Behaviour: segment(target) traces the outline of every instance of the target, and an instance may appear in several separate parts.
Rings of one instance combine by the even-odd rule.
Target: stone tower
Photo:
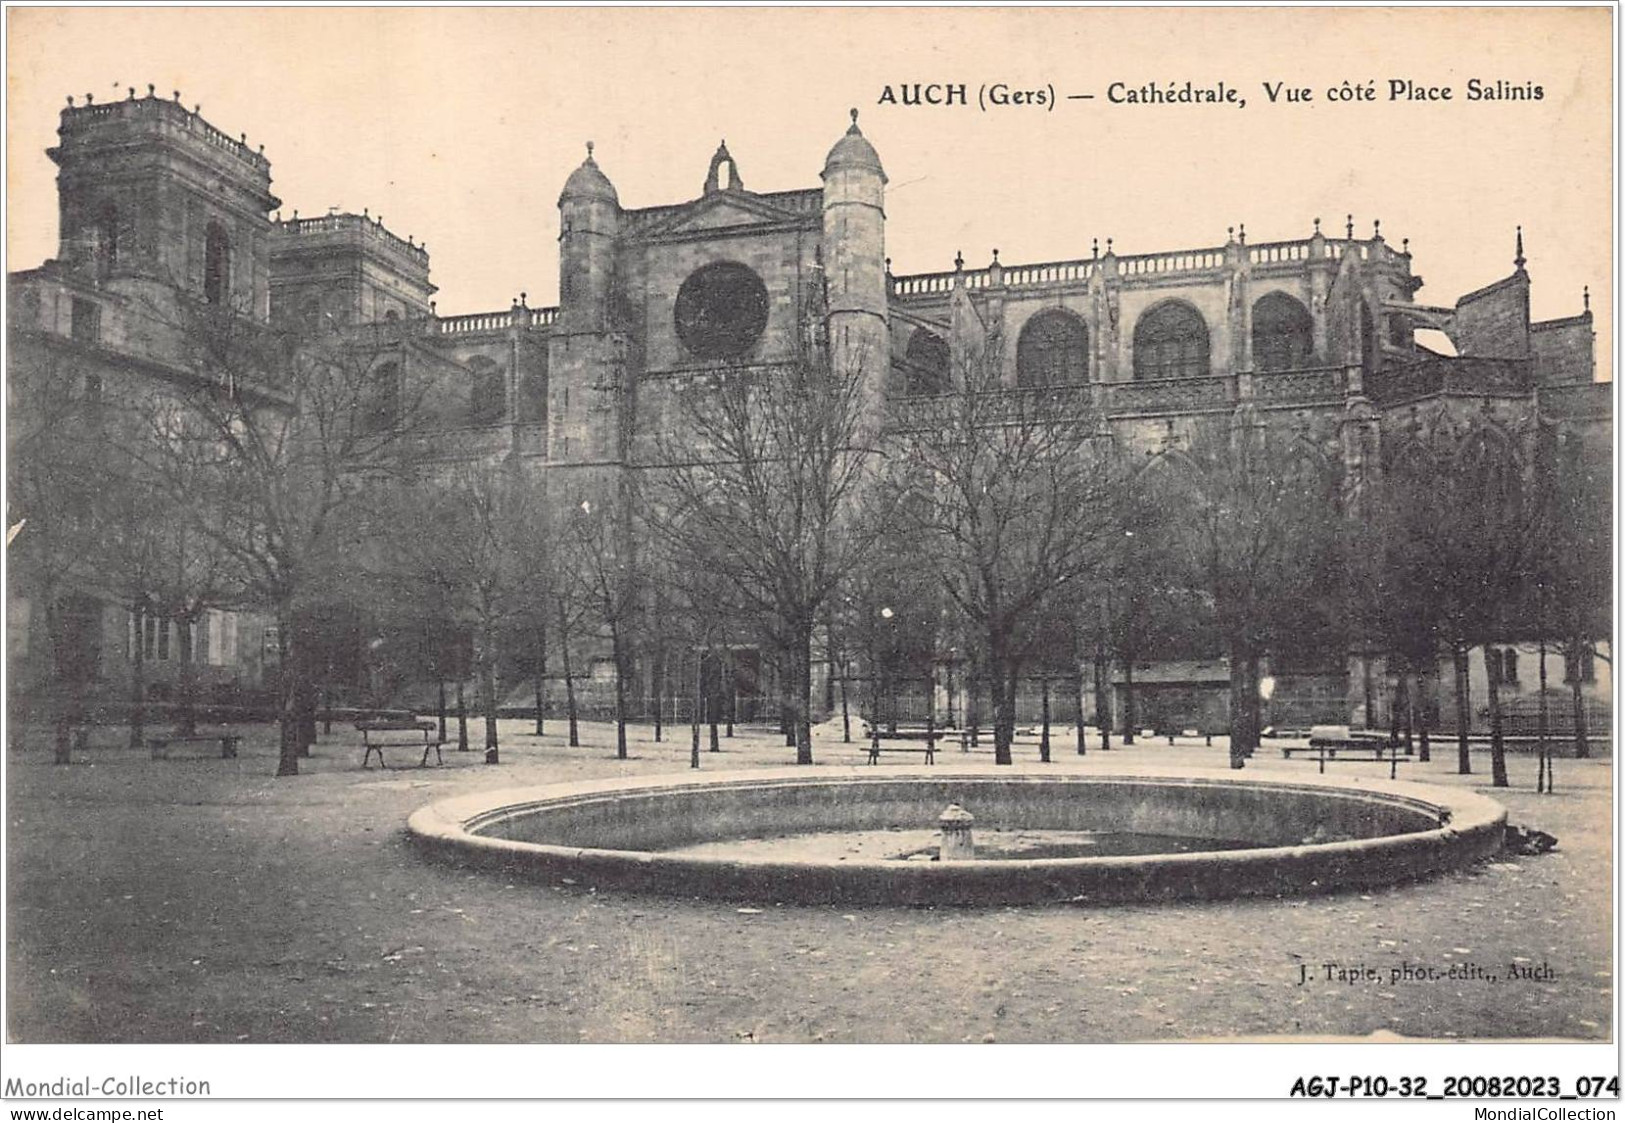
[[[150,84],[144,98],[131,88],[127,99],[96,105],[87,94],[85,105],[64,109],[58,131],[61,142],[47,153],[59,167],[60,261],[110,290],[162,301],[182,292],[209,304],[226,305],[261,322],[269,317],[268,214],[280,204],[270,192],[269,161],[242,138],[232,139],[180,104],[178,90],[173,100],[159,98]]]
[[[589,142],[587,158],[568,178],[560,196],[560,308],[549,338],[549,460],[610,464],[624,456],[621,428],[624,341],[618,335],[614,306],[616,261],[622,214],[615,188],[596,163]]]
[[[823,169],[822,234],[831,363],[839,370],[862,364],[870,394],[877,398],[883,393],[890,370],[887,287],[884,242],[884,190],[887,178],[877,153],[858,128],[855,108],[850,128],[829,152]]]

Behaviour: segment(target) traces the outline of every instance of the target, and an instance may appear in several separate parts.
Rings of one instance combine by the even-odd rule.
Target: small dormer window
[[[204,294],[206,303],[219,306],[227,304],[230,294],[231,250],[229,236],[223,226],[217,222],[211,222],[207,227],[205,245]]]
[[[108,201],[98,212],[94,227],[96,235],[95,264],[98,278],[105,279],[112,275],[119,262],[119,217],[116,205]]]

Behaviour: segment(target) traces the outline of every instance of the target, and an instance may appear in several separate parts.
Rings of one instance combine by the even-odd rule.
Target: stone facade
[[[436,315],[426,245],[392,233],[368,213],[281,220],[266,157],[150,89],[146,97],[64,109],[57,148],[62,237],[57,260],[12,278],[13,327],[41,345],[66,347],[86,363],[149,378],[173,362],[175,344],[161,324],[166,292],[181,290],[228,302],[258,321],[388,325],[401,366],[434,382],[432,399],[448,456],[514,458],[528,471],[598,484],[658,462],[672,430],[674,389],[718,365],[787,363],[816,341],[838,362],[862,364],[873,402],[927,418],[953,384],[969,339],[994,338],[1010,394],[1043,394],[1047,409],[1088,408],[1106,417],[1121,439],[1152,452],[1180,442],[1198,418],[1243,410],[1311,434],[1356,474],[1379,471],[1384,437],[1438,426],[1499,429],[1529,465],[1536,435],[1545,426],[1573,437],[1599,471],[1612,454],[1611,386],[1595,382],[1590,312],[1532,324],[1520,232],[1511,274],[1447,306],[1419,304],[1409,245],[1392,246],[1377,227],[1357,238],[1352,217],[1337,231],[1257,243],[1238,227],[1216,245],[1135,254],[1095,244],[1086,255],[1028,264],[989,263],[930,274],[893,275],[885,248],[885,168],[856,119],[828,152],[816,187],[753,192],[725,143],[712,155],[699,196],[679,204],[627,209],[591,150],[560,191],[559,305],[446,317]],[[1418,340],[1419,328],[1448,336],[1456,354],[1439,354]],[[1353,707],[1364,671],[1347,674],[1341,696]]]

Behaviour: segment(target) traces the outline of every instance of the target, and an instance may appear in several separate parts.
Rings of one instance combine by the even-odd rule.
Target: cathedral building
[[[429,377],[445,455],[507,459],[562,478],[630,474],[656,463],[676,387],[720,365],[792,363],[813,335],[864,361],[875,406],[929,415],[934,399],[953,393],[967,339],[993,340],[1007,391],[1090,408],[1127,444],[1154,452],[1180,442],[1200,419],[1246,412],[1311,432],[1356,476],[1380,470],[1383,441],[1418,430],[1491,431],[1527,464],[1539,432],[1554,433],[1602,473],[1612,461],[1612,385],[1596,382],[1590,305],[1563,319],[1533,321],[1521,233],[1506,232],[1511,272],[1449,303],[1423,302],[1409,247],[1347,217],[1256,241],[1239,225],[1214,244],[1192,248],[1068,247],[1046,262],[1002,263],[997,250],[943,272],[895,276],[886,253],[886,168],[856,114],[799,189],[754,191],[725,143],[696,168],[697,196],[665,205],[627,209],[593,145],[560,188],[559,306],[540,309],[519,296],[510,307],[472,315],[438,316],[427,245],[391,231],[369,212],[281,217],[266,155],[150,87],[113,102],[65,107],[52,157],[59,169],[60,240],[57,258],[8,278],[13,361],[51,361],[104,388],[125,380],[184,378],[170,310],[178,293],[237,309],[255,321],[344,330],[368,324],[385,333],[384,378]],[[79,632],[98,681],[125,679],[133,645],[146,643],[158,672],[174,621],[140,622],[88,590]],[[190,649],[216,680],[257,686],[265,672],[263,627],[237,612],[210,612]],[[1145,714],[1150,724],[1187,725],[1228,677],[1221,664],[1194,662],[1144,669]],[[1383,721],[1382,670],[1355,657],[1309,718]],[[44,657],[28,628],[30,590],[13,587],[8,631],[14,660]]]

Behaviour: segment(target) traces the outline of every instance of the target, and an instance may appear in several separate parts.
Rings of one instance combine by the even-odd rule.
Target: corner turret
[[[852,125],[829,152],[823,171],[823,242],[831,361],[848,369],[860,364],[872,392],[880,391],[890,368],[887,328],[887,295],[884,238],[884,189],[887,178],[876,151],[858,128],[856,109],[851,110]]]
[[[568,177],[560,196],[560,314],[565,330],[596,330],[606,325],[614,266],[615,246],[620,231],[621,213],[615,188],[593,158],[593,144],[588,141],[585,161]]]

